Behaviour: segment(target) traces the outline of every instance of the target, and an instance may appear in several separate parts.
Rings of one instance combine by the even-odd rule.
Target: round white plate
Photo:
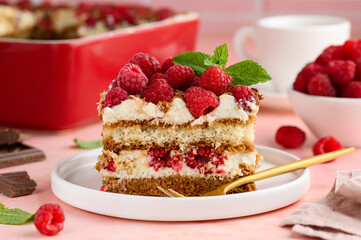
[[[88,211],[104,215],[130,219],[164,221],[187,221],[221,219],[239,217],[261,213],[277,209],[293,203],[301,198],[307,191],[309,187],[310,174],[308,169],[296,171],[256,182],[257,191],[235,194],[221,196],[177,198],[136,196],[131,195],[111,193],[99,191],[101,184],[101,175],[93,168],[97,160],[97,156],[101,154],[101,149],[96,149],[66,158],[56,164],[53,169],[51,175],[51,184],[52,190],[57,197],[63,201],[75,207]],[[257,146],[257,151],[264,155],[264,160],[261,164],[261,170],[265,169],[297,160],[297,157],[286,152],[267,147]]]
[[[260,106],[262,108],[273,109],[285,111],[288,110],[292,110],[292,106],[290,101],[288,98],[287,92],[283,93],[281,92],[277,92],[273,91],[272,86],[272,81],[270,82],[256,84],[254,87],[258,89],[260,93],[260,94],[264,96],[264,99],[261,101]]]

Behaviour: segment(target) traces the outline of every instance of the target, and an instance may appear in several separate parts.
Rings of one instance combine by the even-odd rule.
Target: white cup
[[[331,45],[340,45],[350,38],[351,24],[347,19],[332,16],[316,15],[281,15],[263,18],[258,21],[256,27],[245,27],[238,30],[234,36],[234,45],[237,52],[242,59],[252,59],[260,63],[267,71],[272,78],[272,85],[273,91],[285,93],[294,81],[298,73],[306,64],[315,60],[320,53],[327,47]],[[252,58],[246,51],[244,47],[244,41],[249,38],[253,38],[256,47],[258,58]]]

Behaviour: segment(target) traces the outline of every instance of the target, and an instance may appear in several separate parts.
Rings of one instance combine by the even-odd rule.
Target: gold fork
[[[211,196],[224,195],[230,190],[236,187],[252,182],[276,176],[308,167],[317,164],[322,163],[346,154],[353,152],[356,148],[352,147],[314,156],[300,160],[285,164],[275,167],[250,175],[237,179],[225,184],[214,190],[201,195],[199,196]],[[173,197],[186,197],[172,189],[167,190],[159,186],[157,188],[161,191],[168,196]]]

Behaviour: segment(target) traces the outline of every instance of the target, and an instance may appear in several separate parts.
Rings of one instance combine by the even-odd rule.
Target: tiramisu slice
[[[109,89],[102,94],[98,108],[103,124],[103,153],[98,159],[96,169],[103,173],[103,191],[137,195],[161,196],[163,195],[156,187],[171,188],[187,196],[196,196],[212,190],[225,183],[242,176],[253,174],[258,167],[262,157],[256,150],[254,144],[255,135],[254,128],[260,97],[257,90],[237,84],[237,77],[234,71],[243,72],[234,65],[228,68],[230,74],[223,70],[225,63],[217,63],[217,51],[227,50],[226,44],[216,49],[215,55],[212,56],[195,52],[188,52],[166,60],[161,66],[155,58],[147,54],[138,53],[121,69],[118,77],[110,85]],[[187,60],[190,54],[195,55],[191,58],[209,58],[210,63],[203,64],[203,70]],[[255,185],[251,183],[236,188],[233,192],[242,192],[256,190]],[[269,77],[262,68],[253,61],[243,63],[262,70],[264,74],[259,79],[266,81]],[[236,77],[232,82],[232,75]]]

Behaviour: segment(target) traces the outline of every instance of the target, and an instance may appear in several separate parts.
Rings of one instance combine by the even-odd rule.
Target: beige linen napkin
[[[361,170],[353,170],[351,171],[338,171],[337,174],[335,183],[330,193],[324,198],[312,203],[306,203],[302,205],[289,216],[284,219],[280,224],[282,226],[293,226],[292,231],[313,237],[317,237],[329,240],[361,240]]]

